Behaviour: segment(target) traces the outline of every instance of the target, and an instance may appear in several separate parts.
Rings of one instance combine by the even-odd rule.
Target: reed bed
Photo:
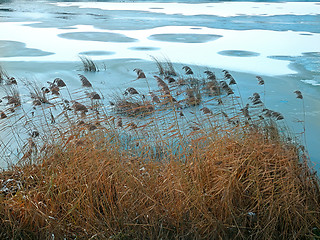
[[[61,112],[55,116],[55,122],[43,121],[40,113],[39,121],[35,121],[37,134],[32,132],[21,151],[19,163],[0,173],[0,239],[314,239],[319,238],[320,220],[320,200],[319,181],[316,175],[309,167],[309,158],[304,148],[288,130],[281,114],[266,108],[256,93],[245,107],[234,93],[231,85],[226,86],[220,81],[210,78],[179,75],[184,84],[174,83],[167,84],[163,79],[167,74],[163,73],[154,77],[159,87],[146,96],[119,96],[112,99],[113,111],[107,112],[101,99],[79,98],[70,99],[70,104],[61,97],[56,97],[37,107],[42,109],[44,115],[53,110],[52,105],[60,106]],[[77,111],[75,102],[81,102],[87,111]],[[189,102],[192,97],[200,100],[196,105]],[[126,107],[121,105],[126,100]]]

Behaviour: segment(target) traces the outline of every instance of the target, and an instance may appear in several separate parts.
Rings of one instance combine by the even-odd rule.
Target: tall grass
[[[114,99],[114,113],[106,112],[101,100],[94,103],[81,102],[87,106],[87,112],[80,116],[71,109],[63,108],[53,124],[47,124],[45,130],[52,133],[42,141],[36,137],[31,137],[22,152],[33,150],[18,163],[0,174],[0,235],[2,239],[182,239],[301,239],[316,238],[320,228],[319,181],[308,165],[308,158],[298,141],[288,139],[290,133],[280,131],[285,125],[272,111],[248,104],[245,112],[234,100],[235,96],[229,95],[220,87],[219,96],[210,96],[204,92],[207,82],[198,78],[197,93],[202,94],[200,107],[190,105],[187,100],[190,96],[190,86],[169,86],[157,76],[159,89],[154,89],[152,97],[156,94],[160,100],[152,103],[148,96],[140,101],[122,96]],[[119,109],[123,100],[127,103],[126,108]],[[52,108],[43,107],[44,113]]]

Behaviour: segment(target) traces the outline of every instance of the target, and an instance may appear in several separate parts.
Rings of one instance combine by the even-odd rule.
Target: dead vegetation
[[[92,59],[87,56],[84,56],[80,55],[79,57],[83,65],[83,70],[86,72],[95,72],[99,71],[99,69],[97,65]]]
[[[42,125],[35,128],[34,124],[22,149],[19,163],[0,173],[0,239],[155,239],[310,239],[319,237],[320,225],[320,200],[319,181],[316,174],[308,167],[309,159],[307,153],[298,140],[287,130],[281,114],[266,107],[258,93],[253,95],[243,107],[236,95],[234,80],[229,84],[224,79],[219,79],[211,72],[205,77],[187,76],[185,72],[177,77],[186,83],[181,86],[178,81],[168,84],[163,80],[165,75],[153,76],[159,89],[150,89],[150,94],[142,94],[139,88],[136,94],[116,94],[112,97],[111,112],[105,110],[100,98],[93,98],[96,92],[83,92],[84,98],[67,100],[58,95],[54,105],[62,111],[54,117],[54,123],[50,120],[35,122]],[[6,110],[1,113],[1,121],[6,121],[13,114]],[[52,115],[52,104],[43,109],[44,116]],[[228,80],[235,79],[228,72]]]

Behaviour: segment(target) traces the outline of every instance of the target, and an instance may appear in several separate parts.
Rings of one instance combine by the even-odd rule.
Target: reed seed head
[[[264,85],[264,81],[262,77],[258,76],[256,76],[256,77],[258,81],[259,86],[260,85]]]
[[[7,82],[8,85],[17,85],[17,81],[16,80],[14,77],[10,77]]]
[[[192,69],[188,66],[185,66],[181,68],[185,70],[185,74],[192,75],[193,73]]]
[[[164,79],[168,81],[169,85],[171,83],[177,82],[176,81],[173,77],[169,76],[165,76],[165,78]]]
[[[0,119],[8,118],[7,117],[7,116],[2,110],[0,113]]]
[[[229,85],[233,85],[237,83],[236,82],[235,80],[231,75],[231,78],[229,78],[230,82],[229,80]]]
[[[116,123],[116,126],[120,128],[124,127],[123,126],[122,118],[120,117],[119,117]]]
[[[135,94],[139,94],[139,93],[135,88],[131,87],[130,87],[126,89],[124,93],[124,95],[128,95],[129,94],[134,95]]]
[[[92,85],[89,81],[84,75],[80,74],[78,74],[82,83],[82,86],[85,87],[92,87]]]
[[[303,97],[301,91],[297,90],[293,92],[296,94],[296,98],[303,99]]]
[[[66,85],[64,81],[60,78],[55,78],[53,82],[55,84],[59,87],[65,87]]]
[[[86,112],[88,112],[88,110],[86,106],[76,101],[73,101],[73,105],[72,106],[75,111]]]
[[[89,98],[92,99],[97,100],[101,99],[100,95],[96,92],[89,92],[91,93],[86,93]]]
[[[209,108],[205,107],[204,107],[200,109],[204,114],[212,114],[212,112]]]

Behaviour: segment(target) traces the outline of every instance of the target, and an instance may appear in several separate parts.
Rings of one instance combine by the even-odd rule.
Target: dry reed
[[[66,119],[60,129],[47,125],[53,133],[51,141],[39,142],[43,133],[32,134],[23,150],[25,160],[0,173],[0,239],[191,239],[309,239],[319,237],[320,221],[320,198],[319,181],[316,175],[308,166],[308,156],[298,142],[288,140],[288,136],[281,132],[283,115],[262,106],[254,106],[254,111],[250,109],[261,96],[255,94],[247,105],[241,109],[229,99],[228,91],[220,91],[232,87],[218,85],[220,94],[211,99],[224,104],[215,104],[216,108],[189,106],[188,102],[179,111],[175,104],[163,104],[155,93],[151,92],[151,99],[136,100],[119,96],[114,99],[114,109],[124,109],[121,116],[103,113],[103,106],[94,109],[74,100],[72,108],[87,115],[79,117],[67,109],[58,117]],[[186,81],[188,86],[178,86],[186,93],[178,95],[174,87],[168,86],[160,77],[155,76],[160,92],[173,98],[185,95],[189,98],[196,97],[202,103],[201,91],[206,89],[208,83],[192,78],[197,83],[191,86],[190,79]]]
[[[99,71],[99,69],[97,65],[92,59],[87,56],[79,56],[80,59],[83,65],[83,70],[87,72],[89,71],[90,72],[95,72]]]

